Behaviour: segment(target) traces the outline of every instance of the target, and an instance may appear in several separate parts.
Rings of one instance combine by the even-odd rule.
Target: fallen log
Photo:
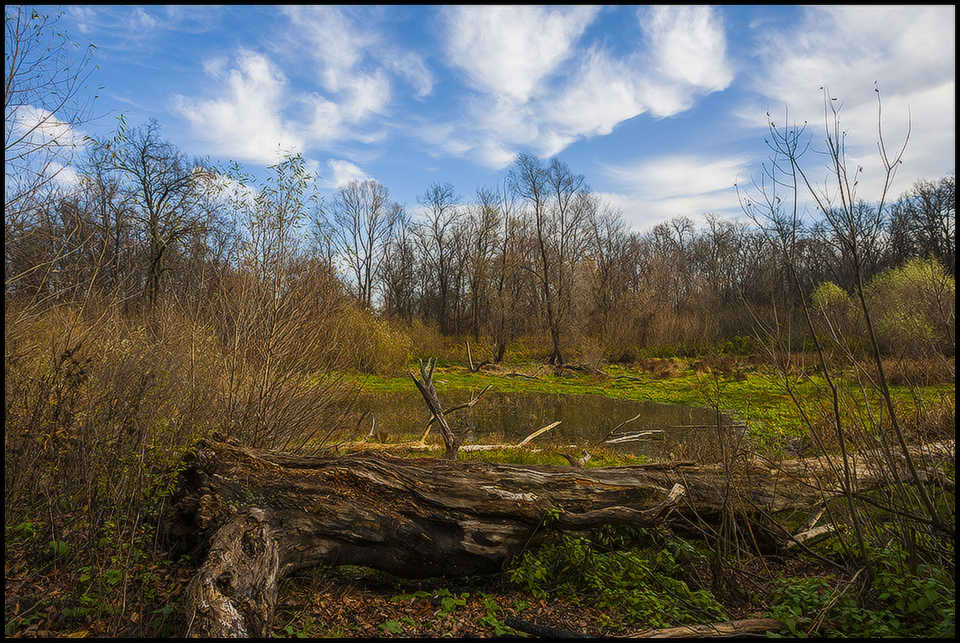
[[[538,637],[545,638],[591,638],[582,633],[564,629],[541,625],[526,620],[511,616],[507,616],[503,622],[506,626],[518,631]]]
[[[758,618],[729,621],[712,624],[701,624],[649,630],[619,638],[713,638],[737,636],[748,634],[763,634],[769,632],[777,632],[786,628],[780,621],[773,619]]]
[[[185,464],[167,523],[168,535],[209,545],[209,554],[187,589],[185,603],[190,636],[266,636],[275,603],[277,582],[293,571],[321,564],[365,566],[406,577],[461,576],[496,572],[525,547],[534,544],[551,529],[580,531],[613,524],[649,527],[661,524],[674,512],[685,517],[719,515],[726,505],[724,466],[670,463],[610,468],[575,469],[571,467],[506,465],[442,459],[403,459],[383,455],[307,456],[255,450],[215,437],[201,442]],[[828,468],[818,458],[772,465],[757,461],[746,462],[729,473],[746,512],[753,508],[767,512],[811,506],[842,491]],[[862,489],[877,481],[878,470],[852,456]]]
[[[556,512],[552,528],[582,531],[607,524],[660,525],[683,495],[683,486],[664,487],[649,478],[649,470],[634,472],[615,469],[574,470],[568,467],[525,467],[433,459],[410,460],[383,456],[301,456],[248,449],[230,441],[202,441],[184,471],[168,525],[170,536],[210,542],[209,554],[185,592],[189,636],[266,636],[276,600],[276,583],[293,571],[323,563],[363,565],[406,577],[458,576],[498,572],[509,559],[549,530],[542,525],[549,512]]]
[[[663,439],[664,435],[664,430],[646,430],[644,431],[637,431],[619,434],[614,437],[604,440],[604,444],[618,444],[630,442],[654,440],[655,439]]]
[[[339,444],[336,448],[354,452],[392,450],[427,451],[446,448],[444,445],[426,444],[422,439],[418,441],[401,442],[386,444],[376,444],[364,442],[357,442],[346,444]],[[490,451],[508,449],[527,449],[534,453],[543,449],[528,446],[533,439],[551,430],[562,422],[556,421],[531,433],[519,443],[475,444],[460,445],[458,451],[470,452],[477,451]],[[574,448],[577,446],[570,444],[568,448]],[[444,411],[445,415],[451,411]]]

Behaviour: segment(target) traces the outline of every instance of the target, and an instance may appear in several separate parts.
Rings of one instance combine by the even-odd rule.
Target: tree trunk
[[[323,563],[367,566],[404,577],[456,576],[500,572],[509,559],[553,529],[578,531],[611,524],[651,527],[662,523],[674,509],[689,517],[695,512],[701,517],[719,513],[724,504],[723,466],[674,463],[611,468],[577,469],[573,467],[501,465],[440,459],[409,459],[366,455],[306,457],[251,449],[215,438],[201,441],[183,472],[167,525],[170,536],[210,543],[209,555],[186,591],[189,636],[267,636],[276,597],[277,581],[293,571]],[[817,483],[831,495],[838,486],[816,458],[778,470],[765,463],[746,463],[732,475],[747,504],[771,512],[820,502]],[[866,485],[873,469],[865,464],[857,469]]]

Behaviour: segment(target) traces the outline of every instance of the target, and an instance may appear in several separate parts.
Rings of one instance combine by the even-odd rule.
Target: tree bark
[[[458,576],[499,572],[512,557],[553,529],[580,531],[614,523],[648,528],[662,523],[672,512],[703,517],[719,513],[724,504],[723,466],[673,463],[610,468],[577,469],[572,467],[503,465],[442,459],[403,459],[383,455],[305,456],[254,450],[217,438],[201,441],[181,475],[181,483],[167,523],[169,535],[209,543],[209,555],[186,592],[189,636],[267,636],[279,580],[293,571],[319,564],[363,565],[405,577]],[[818,486],[829,495],[842,493],[818,459],[812,459],[775,468],[763,462],[746,463],[731,475],[746,505],[769,512],[817,504],[822,499]],[[867,485],[873,469],[864,463],[858,470]]]

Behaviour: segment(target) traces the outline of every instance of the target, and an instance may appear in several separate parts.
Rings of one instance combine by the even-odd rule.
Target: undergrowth
[[[559,595],[605,610],[608,615],[607,627],[620,628],[631,626],[661,627],[689,623],[715,622],[725,618],[724,609],[709,590],[691,589],[685,581],[679,579],[682,564],[697,553],[689,544],[673,539],[666,539],[659,548],[650,539],[623,550],[611,549],[609,545],[621,545],[634,534],[615,529],[606,529],[588,536],[565,535],[543,545],[537,551],[528,551],[519,556],[508,571],[509,580],[529,591],[536,599]]]
[[[778,634],[805,637],[814,634],[829,637],[920,637],[953,638],[955,633],[955,579],[942,568],[920,564],[916,574],[904,572],[897,551],[888,548],[875,552],[874,561],[879,567],[872,585],[858,584],[856,579],[839,583],[834,577],[784,578],[779,581],[773,595],[773,605],[767,614],[781,621],[787,628]]]

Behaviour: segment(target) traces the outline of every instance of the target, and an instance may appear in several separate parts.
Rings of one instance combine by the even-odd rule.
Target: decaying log
[[[630,635],[621,638],[709,638],[738,636],[748,634],[762,634],[772,631],[776,632],[787,628],[780,621],[773,619],[758,618],[752,619],[735,620],[712,624],[702,624],[650,630]]]
[[[660,525],[684,495],[682,486],[664,487],[650,477],[649,470],[594,469],[577,471],[567,467],[525,467],[433,459],[412,460],[379,456],[305,457],[247,449],[235,443],[210,440],[201,442],[183,473],[167,531],[172,536],[210,542],[210,553],[186,592],[191,636],[265,636],[275,600],[276,583],[290,572],[323,563],[363,565],[406,577],[458,576],[497,572],[514,555],[552,529],[585,530],[607,524]],[[548,512],[559,512],[549,528],[543,524]]]
[[[248,449],[236,443],[214,438],[201,441],[183,470],[167,526],[169,536],[209,544],[209,554],[185,595],[191,636],[266,636],[278,580],[296,570],[320,564],[347,564],[365,566],[407,577],[458,576],[499,572],[509,559],[553,529],[578,531],[613,524],[647,527],[662,524],[671,515],[718,515],[726,505],[724,466],[670,463],[608,468],[575,469],[571,467],[506,465],[441,459],[403,459],[383,455],[305,456]],[[730,472],[740,503],[767,512],[813,506],[823,498],[842,494],[834,475],[820,458],[784,462],[777,466],[757,461],[743,463]],[[851,455],[861,489],[880,483],[883,473],[855,454]],[[937,464],[917,454],[918,467]]]

